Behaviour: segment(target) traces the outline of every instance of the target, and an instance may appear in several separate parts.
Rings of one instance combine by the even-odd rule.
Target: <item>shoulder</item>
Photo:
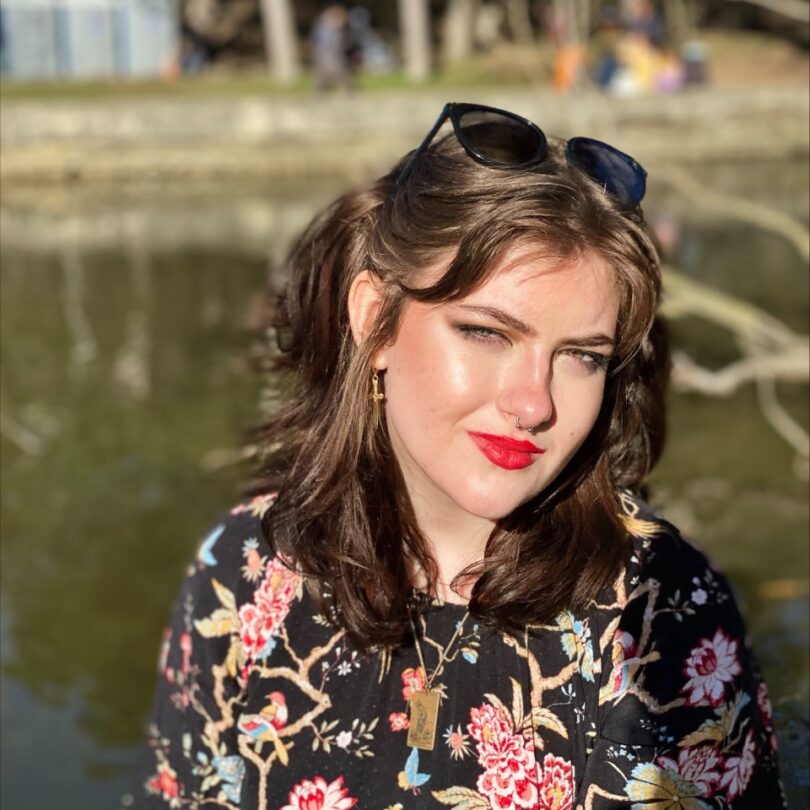
[[[265,537],[262,525],[262,520],[275,501],[275,495],[268,494],[237,504],[215,521],[199,543],[196,554],[196,563],[209,568],[218,568],[222,570],[240,560],[246,560],[252,556],[250,553],[253,549],[260,558],[271,552]]]
[[[638,499],[623,494],[624,520],[631,541],[629,558],[623,574],[625,594],[627,598],[640,589],[653,590],[660,596],[690,605],[695,608],[734,602],[733,595],[725,576],[714,567],[704,552],[684,538],[676,526],[656,514],[648,504]]]
[[[241,677],[245,679],[251,665],[267,657],[275,645],[275,638],[283,627],[294,604],[303,598],[304,579],[291,563],[273,552],[264,535],[262,519],[274,502],[273,496],[268,495],[237,505],[215,523],[202,539],[191,563],[175,610],[176,618],[196,648],[199,644],[208,657],[217,656],[219,647],[229,648],[228,659],[238,663]]]
[[[708,645],[719,653],[724,650],[735,652],[744,645],[747,633],[733,590],[724,574],[714,567],[704,552],[683,537],[674,525],[655,514],[648,504],[636,499],[625,498],[623,504],[627,514],[626,524],[632,541],[627,566],[616,583],[613,620],[618,632],[645,639],[659,651],[661,661],[679,659],[678,668],[682,670],[693,651]]]
[[[605,674],[612,673],[602,692],[601,701],[616,701],[629,688],[648,706],[698,706],[715,708],[731,698],[740,681],[757,670],[746,644],[746,629],[727,579],[711,565],[705,555],[686,540],[673,525],[658,517],[641,501],[624,504],[630,507],[632,548],[626,570],[616,583],[613,603],[608,606],[608,630],[601,639]]]
[[[262,520],[275,501],[275,495],[267,494],[236,505],[214,522],[201,539],[187,572],[185,588],[186,598],[195,604],[195,613],[220,607],[235,610],[256,600],[258,593],[270,587],[278,587],[282,578],[287,587],[299,592],[302,579],[287,561],[273,552],[265,537]]]
[[[747,643],[744,623],[726,578],[712,567],[704,554],[684,539],[673,525],[655,515],[645,503],[629,498],[622,499],[633,547],[626,567],[607,603],[602,604],[598,744],[604,747],[599,759],[628,764],[625,770],[602,769],[597,782],[631,798],[655,799],[667,785],[685,785],[692,797],[722,797],[727,807],[744,795],[744,807],[782,807],[767,691],[754,656]]]

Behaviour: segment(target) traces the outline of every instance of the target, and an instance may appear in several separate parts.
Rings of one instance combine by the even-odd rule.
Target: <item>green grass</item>
[[[91,80],[73,81],[65,80],[22,82],[0,82],[0,97],[4,101],[32,101],[64,99],[75,100],[90,100],[116,98],[176,97],[236,96],[272,93],[287,96],[311,92],[313,84],[308,74],[289,86],[282,85],[259,73],[244,74],[207,74],[196,77],[182,77],[177,79],[121,80]]]
[[[282,85],[260,71],[233,73],[212,73],[161,80],[91,80],[73,81],[65,80],[22,82],[0,81],[0,98],[4,101],[40,101],[55,100],[88,101],[118,98],[187,98],[216,97],[225,98],[262,95],[289,97],[309,95],[315,91],[314,75],[307,72],[290,85]],[[358,76],[357,89],[364,92],[392,92],[429,90],[433,88],[464,87],[487,85],[526,85],[526,80],[513,75],[504,77],[499,76],[486,65],[473,61],[456,66],[450,71],[435,72],[423,82],[415,82],[399,71],[386,74],[367,74]]]

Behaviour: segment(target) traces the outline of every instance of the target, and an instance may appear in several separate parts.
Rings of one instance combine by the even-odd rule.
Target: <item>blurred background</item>
[[[419,142],[447,100],[476,101],[520,112],[554,135],[594,135],[634,155],[650,172],[646,215],[662,246],[676,360],[667,453],[653,477],[653,503],[730,575],[772,690],[786,786],[794,809],[808,805],[808,452],[808,179],[809,0],[404,0],[343,6],[296,0],[0,0],[0,160],[2,248],[0,436],[2,458],[1,803],[9,809],[117,807],[148,714],[161,632],[190,555],[212,521],[239,497],[241,434],[257,418],[262,382],[250,370],[265,289],[283,284],[282,261],[290,242],[318,209],[347,187],[379,174]]]

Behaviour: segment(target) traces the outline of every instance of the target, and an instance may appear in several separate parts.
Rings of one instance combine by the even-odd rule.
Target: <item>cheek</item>
[[[448,343],[446,335],[436,335],[429,328],[421,331],[414,329],[400,335],[396,343],[387,353],[386,394],[389,399],[389,407],[410,421],[416,419],[423,422],[438,413],[452,413],[459,409],[467,409],[472,401],[478,399],[481,391],[487,388],[481,364],[476,364],[468,352]]]
[[[604,376],[598,381],[594,380],[592,385],[568,392],[560,408],[561,416],[567,427],[566,433],[571,439],[580,441],[584,440],[596,422],[602,406],[604,395]]]
[[[431,429],[437,412],[444,398],[443,393],[444,380],[439,363],[418,335],[402,335],[388,353],[388,363],[385,378],[386,405],[389,422],[399,432],[409,434],[415,429],[421,435]]]

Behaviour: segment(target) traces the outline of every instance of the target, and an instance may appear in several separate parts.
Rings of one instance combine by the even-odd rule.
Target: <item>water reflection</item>
[[[18,431],[3,436],[2,573],[5,631],[12,644],[4,645],[3,792],[12,805],[93,807],[85,793],[98,776],[128,761],[128,755],[111,755],[136,741],[152,687],[157,642],[166,611],[197,535],[229,499],[230,483],[201,469],[201,457],[212,448],[231,445],[256,399],[253,382],[238,372],[237,358],[243,350],[242,315],[252,296],[264,286],[265,261],[209,251],[153,254],[124,247],[118,252],[77,252],[38,256],[9,250],[3,257],[2,411]],[[19,770],[20,763],[36,763],[51,748],[61,765],[46,782],[30,779],[30,767]],[[212,317],[211,300],[219,302],[219,315]],[[32,786],[49,793],[31,797]]]
[[[253,415],[258,385],[244,370],[245,323],[292,236],[333,192],[330,188],[294,191],[274,198],[251,193],[134,200],[119,208],[92,199],[82,208],[15,205],[3,210],[2,301],[2,543],[3,799],[16,808],[58,806],[84,808],[114,803],[150,702],[158,637],[190,553],[208,524],[233,500],[237,481],[225,468],[213,473],[204,461],[225,456]],[[792,474],[792,452],[760,417],[752,392],[743,390],[729,401],[680,396],[673,398],[673,441],[656,478],[657,500],[670,517],[696,536],[738,587],[773,692],[787,759],[794,762],[806,739],[808,605],[799,572],[807,571],[807,487]],[[798,329],[806,328],[807,275],[800,260],[777,238],[745,228],[695,222],[670,199],[653,195],[652,205],[680,219],[677,258],[686,271],[753,300]],[[700,362],[712,367],[726,361],[734,346],[710,327],[687,320],[674,324],[674,338]],[[798,386],[781,391],[793,413],[807,411],[807,388]],[[808,776],[806,766],[786,769],[792,791]],[[38,764],[44,759],[55,764],[45,780]],[[785,596],[773,582],[794,582]]]

